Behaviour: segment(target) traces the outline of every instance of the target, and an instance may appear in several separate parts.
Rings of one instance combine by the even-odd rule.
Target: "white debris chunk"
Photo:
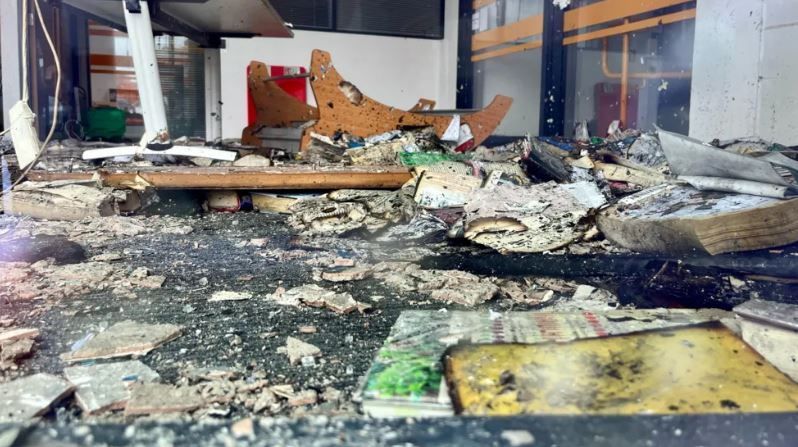
[[[252,293],[246,292],[224,291],[218,291],[213,293],[211,297],[208,301],[210,302],[231,301],[237,301],[246,300],[252,298]]]

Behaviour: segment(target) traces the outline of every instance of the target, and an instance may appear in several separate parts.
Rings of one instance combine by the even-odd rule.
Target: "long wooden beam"
[[[159,189],[212,189],[245,190],[303,190],[314,189],[323,190],[346,189],[397,189],[413,177],[407,169],[400,167],[360,168],[320,168],[306,167],[238,168],[234,167],[206,168],[166,167],[168,168],[104,169],[90,171],[63,173],[40,171],[31,171],[28,176],[31,181],[88,180],[99,178],[101,185],[124,189],[139,188],[147,186]]]

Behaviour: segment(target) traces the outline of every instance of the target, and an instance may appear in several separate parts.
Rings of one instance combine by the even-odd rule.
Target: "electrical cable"
[[[39,161],[46,151],[47,147],[55,132],[57,126],[59,103],[59,96],[62,76],[59,56],[55,48],[55,46],[45,24],[38,0],[33,0],[38,19],[53,56],[57,74],[56,85],[54,95],[52,123],[48,134],[41,146],[37,155],[34,159],[11,186],[7,189],[0,191],[0,196],[11,190],[19,184]],[[23,0],[23,5],[22,9],[23,15],[23,38],[22,42],[23,64],[23,101],[28,102],[27,55],[27,4],[28,0]]]

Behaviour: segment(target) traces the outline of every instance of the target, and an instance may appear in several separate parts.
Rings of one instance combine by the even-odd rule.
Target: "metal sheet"
[[[775,170],[771,164],[765,161],[708,146],[697,140],[677,134],[660,130],[658,132],[662,146],[671,168],[672,173],[679,176],[715,177],[746,180],[784,186],[789,185]]]
[[[751,195],[783,199],[789,196],[794,196],[795,192],[790,187],[770,184],[766,183],[735,179],[713,177],[693,176],[679,176],[678,179],[686,182],[697,189],[704,191],[717,191]]]
[[[161,11],[195,28],[198,32],[229,36],[254,35],[265,37],[293,37],[292,31],[286,27],[283,20],[267,0],[238,0],[234,2],[221,0],[206,0],[202,2],[189,2],[173,0],[160,0]],[[125,27],[122,0],[63,0],[63,3],[81,10],[122,27]],[[159,24],[153,23],[153,31],[158,32],[177,32],[177,30],[169,29]]]
[[[267,0],[208,0],[201,4],[180,2],[172,2],[161,0],[161,9],[168,14],[186,22],[201,31],[228,35],[241,33],[248,34],[254,34],[264,37],[292,37],[293,33],[285,25],[283,20]]]

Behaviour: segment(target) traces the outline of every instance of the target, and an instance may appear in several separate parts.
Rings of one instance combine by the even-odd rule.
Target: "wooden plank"
[[[692,0],[604,0],[579,8],[571,9],[565,12],[563,27],[565,32],[567,32],[608,22],[634,16],[664,8],[690,2]]]
[[[472,36],[472,51],[476,51],[506,43],[511,43],[524,38],[541,34],[543,30],[543,15],[537,15],[525,18],[513,23],[502,26],[475,34]]]
[[[472,62],[476,62],[488,59],[502,56],[519,52],[528,51],[542,47],[542,40],[536,40],[528,43],[517,45],[478,54],[471,57]]]
[[[91,181],[93,177],[93,172],[58,172],[36,171],[30,171],[27,176],[28,180],[38,182],[46,182],[67,180],[74,181]]]
[[[563,45],[569,45],[581,42],[628,33],[667,24],[679,22],[680,21],[694,19],[696,16],[696,9],[687,10],[630,23],[600,30],[572,36],[563,39]]]
[[[309,167],[271,168],[197,168],[171,167],[164,169],[97,170],[104,185],[120,188],[130,188],[136,185],[165,189],[240,189],[244,190],[341,189],[397,189],[413,177],[405,167],[390,167],[374,169],[339,168],[322,170]],[[28,177],[34,181],[75,180],[92,180],[94,172],[51,173],[40,171],[32,171]]]

